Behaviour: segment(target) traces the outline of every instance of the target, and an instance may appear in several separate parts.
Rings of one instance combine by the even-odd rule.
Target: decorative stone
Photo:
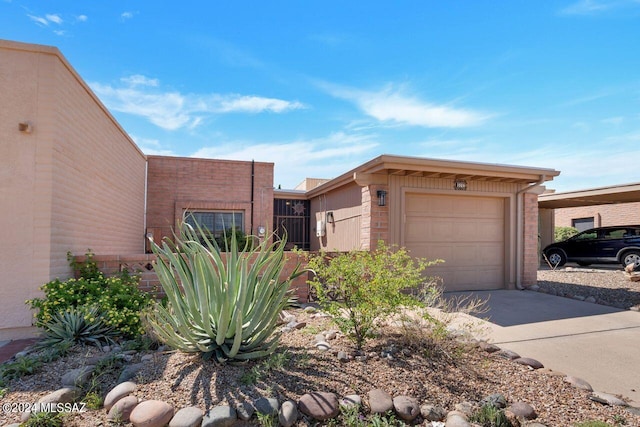
[[[514,360],[520,358],[520,355],[513,351],[504,349],[497,354],[500,356],[506,359],[510,360]]]
[[[84,366],[79,368],[73,369],[69,371],[62,376],[62,385],[68,387],[80,387],[85,384],[92,374],[96,366]]]
[[[109,391],[105,397],[103,405],[108,412],[114,404],[119,400],[135,391],[137,386],[136,383],[127,381],[119,384],[114,387],[111,391]]]
[[[134,378],[137,374],[144,366],[144,364],[140,363],[136,363],[138,364],[133,364],[126,367],[125,368],[120,375],[118,379],[118,383],[128,381]]]
[[[334,330],[330,330],[325,333],[324,336],[326,340],[333,340],[337,338],[337,331]]]
[[[296,403],[289,400],[284,402],[281,406],[279,411],[278,418],[280,425],[284,427],[290,427],[294,425],[297,420],[298,416],[298,412]]]
[[[411,397],[407,396],[397,396],[393,398],[393,406],[395,410],[399,417],[406,421],[413,421],[420,413],[420,409],[417,400]]]
[[[172,406],[166,402],[155,400],[148,400],[140,403],[134,408],[129,418],[134,427],[164,427],[172,418],[174,414],[174,410]]]
[[[596,303],[596,298],[592,296],[590,296],[586,298],[585,301],[586,302],[592,303]]]
[[[169,427],[200,427],[202,420],[204,415],[202,410],[196,407],[186,407],[179,410],[173,417],[169,423]]]
[[[486,397],[480,402],[481,406],[490,405],[498,409],[502,409],[506,408],[507,404],[506,398],[502,394],[498,393],[494,393]]]
[[[500,349],[497,345],[489,343],[486,342],[486,341],[482,341],[479,343],[479,347],[483,350],[488,353],[492,353],[500,351]]]
[[[517,417],[521,417],[527,420],[532,420],[537,418],[537,414],[533,407],[527,403],[523,402],[516,402],[509,406],[508,410],[513,413]]]
[[[600,403],[609,405],[614,406],[629,406],[626,402],[615,396],[607,393],[599,392],[593,392],[590,399]]]
[[[255,411],[254,407],[251,403],[247,402],[242,402],[235,407],[237,416],[240,420],[246,421],[250,420],[253,415]]]
[[[349,407],[354,406],[358,406],[358,407],[362,405],[362,399],[359,395],[353,394],[352,395],[348,395],[343,397],[340,401],[340,406]]]
[[[428,421],[440,421],[444,420],[447,415],[447,410],[439,406],[429,404],[425,404],[420,407],[420,411],[423,418]]]
[[[532,367],[530,368],[537,369],[544,368],[544,365],[538,361],[534,359],[525,357],[520,357],[522,358],[514,359],[514,362],[527,366]]]
[[[564,381],[572,385],[573,387],[589,391],[593,391],[593,389],[591,385],[583,379],[571,376],[565,376]]]
[[[541,368],[534,371],[537,372],[535,373],[551,376],[555,376],[564,377],[567,375],[563,373],[562,372],[553,370],[549,368]]]
[[[368,392],[368,397],[370,409],[372,413],[379,413],[381,414],[393,409],[393,400],[391,396],[386,391],[379,389],[374,389]]]
[[[464,401],[464,402],[459,403],[454,406],[455,412],[457,412],[463,415],[467,418],[471,416],[475,411],[475,406],[473,403]]]
[[[258,413],[268,415],[277,415],[280,407],[278,400],[275,398],[260,397],[253,402],[253,406]]]
[[[315,419],[320,421],[336,417],[339,413],[339,403],[337,397],[334,393],[324,392],[314,392],[303,395],[298,402],[298,406],[301,412]]]
[[[453,411],[448,414],[446,418],[445,427],[472,427],[465,415],[457,411]]]
[[[82,391],[74,387],[64,387],[46,395],[39,399],[38,403],[46,404],[55,403],[69,403],[79,397]]]
[[[316,348],[320,351],[326,351],[330,349],[332,347],[325,341],[320,341],[315,344]]]
[[[349,358],[346,352],[342,351],[339,351],[337,354],[337,359],[341,362],[348,362],[349,360]]]
[[[237,421],[237,415],[235,409],[229,406],[223,405],[225,406],[217,406],[208,411],[204,416],[202,422],[201,427],[232,427]]]
[[[117,401],[111,406],[106,419],[113,420],[117,420],[125,422],[129,421],[131,413],[138,404],[138,399],[134,396],[125,396]]]
[[[363,362],[367,361],[368,357],[365,355],[358,355],[360,356],[355,356],[355,360],[359,362]]]
[[[155,357],[151,354],[146,354],[141,357],[141,361],[145,362],[150,361],[152,361],[154,358]]]

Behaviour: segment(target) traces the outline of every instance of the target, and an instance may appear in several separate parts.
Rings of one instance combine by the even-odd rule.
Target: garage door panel
[[[446,290],[461,290],[496,289],[504,287],[504,199],[487,197],[413,194],[407,194],[405,213],[404,245],[411,251],[412,255],[429,259],[445,259],[445,263],[429,269],[428,274],[442,277]]]

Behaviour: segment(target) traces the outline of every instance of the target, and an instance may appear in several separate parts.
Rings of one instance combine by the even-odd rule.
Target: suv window
[[[627,232],[627,228],[622,228],[618,229],[614,229],[604,230],[603,232],[603,236],[601,236],[605,239],[622,239]]]
[[[588,240],[593,240],[597,239],[597,232],[598,231],[594,230],[590,232],[584,232],[579,234],[574,237],[574,239],[579,241]]]

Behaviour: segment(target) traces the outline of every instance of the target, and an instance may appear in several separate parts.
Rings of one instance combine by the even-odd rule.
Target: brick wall
[[[156,258],[155,254],[142,254],[138,255],[94,255],[93,260],[97,266],[105,275],[110,276],[114,275],[126,269],[131,273],[140,275],[140,281],[139,288],[143,291],[152,293],[155,297],[159,298],[163,296],[162,288],[153,269],[153,264]],[[291,286],[294,295],[297,296],[300,302],[308,302],[309,298],[309,287],[307,283],[308,274],[303,274],[292,281]],[[280,276],[281,280],[283,280],[290,276],[298,264],[304,265],[304,259],[295,253],[285,253],[286,263]],[[81,263],[86,261],[86,256],[82,255],[73,257],[75,262]],[[75,272],[77,277],[78,271]]]
[[[624,225],[629,225],[640,224],[640,202],[629,203],[601,205],[582,207],[555,209],[555,227],[568,227],[572,226],[572,220],[575,219],[594,217],[594,227]]]
[[[255,234],[258,226],[263,226],[270,230],[273,219],[273,163],[254,162],[254,182],[253,203],[254,213],[253,230],[251,230],[251,198],[252,162],[156,156],[148,156],[147,227],[147,231],[153,233],[154,239],[157,243],[165,236],[172,236],[172,232],[180,222],[185,210],[224,211],[244,211],[244,232]]]
[[[375,249],[379,240],[389,243],[389,193],[387,185],[371,185],[362,187],[362,219],[361,242],[361,248],[371,250]],[[387,192],[385,206],[379,206],[377,194],[378,190]]]
[[[535,284],[537,280],[537,272],[539,264],[538,217],[538,198],[537,194],[524,193],[524,205],[523,220],[524,218],[523,237],[523,261],[522,284],[526,286]]]

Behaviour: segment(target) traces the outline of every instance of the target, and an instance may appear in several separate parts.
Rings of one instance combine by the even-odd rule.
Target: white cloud
[[[640,6],[640,2],[637,0],[580,0],[560,10],[560,13],[566,15],[593,15],[616,9],[624,8],[627,7]]]
[[[27,16],[33,21],[40,25],[47,26],[49,25],[49,21],[46,18],[32,15],[28,14]]]
[[[126,77],[119,79],[130,86],[146,86],[157,87],[159,84],[159,80],[155,79],[149,78],[143,75],[136,74]]]
[[[86,22],[88,19],[89,18],[85,15],[80,15],[76,16],[76,21],[81,22]]]
[[[372,135],[349,134],[342,132],[335,132],[326,137],[307,140],[301,140],[289,142],[260,143],[256,144],[237,142],[202,148],[194,153],[192,157],[241,160],[253,160],[274,163],[274,182],[276,186],[280,185],[284,188],[293,188],[306,177],[332,178],[342,174],[374,156],[370,153],[380,145]]]
[[[169,149],[163,148],[161,143],[156,139],[144,138],[138,137],[134,135],[129,135],[133,140],[144,153],[148,155],[157,155],[174,156],[177,154]]]
[[[59,15],[55,14],[47,14],[45,16],[48,21],[61,25],[63,22],[62,18]]]
[[[121,13],[120,17],[122,21],[125,21],[133,18],[134,14],[135,13],[130,11],[126,11],[122,13]]]
[[[61,36],[62,36],[66,34],[66,31],[64,30],[55,30],[53,31],[56,35]]]
[[[421,100],[413,96],[406,94],[390,85],[379,91],[368,91],[338,86],[324,83],[319,84],[333,96],[353,102],[366,114],[382,122],[433,128],[454,128],[476,126],[481,124],[489,118],[489,114],[462,108],[457,108],[446,105],[439,105]]]
[[[144,117],[157,126],[169,130],[176,130],[183,127],[194,128],[198,126],[206,116],[217,114],[240,112],[247,113],[256,113],[267,112],[280,113],[305,107],[297,101],[287,101],[279,99],[254,96],[245,96],[234,94],[223,95],[219,94],[185,94],[175,91],[164,91],[159,88],[160,84],[158,80],[149,78],[142,75],[133,75],[122,79],[124,86],[116,87],[99,83],[89,84],[108,108],[121,112]]]

